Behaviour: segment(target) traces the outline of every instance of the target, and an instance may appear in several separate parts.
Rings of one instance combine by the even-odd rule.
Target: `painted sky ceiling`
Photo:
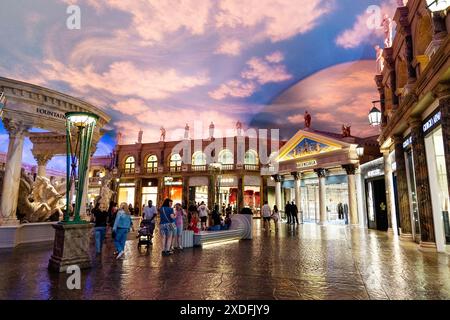
[[[343,123],[352,125],[352,135],[368,135],[376,133],[368,125],[366,116],[377,93],[373,78],[376,70],[374,44],[383,45],[383,30],[374,25],[381,20],[373,6],[378,6],[380,15],[394,13],[396,0],[132,0],[3,0],[0,12],[0,75],[41,85],[82,98],[102,108],[112,116],[109,131],[99,144],[97,154],[110,153],[116,132],[121,131],[126,142],[135,143],[140,127],[144,132],[144,142],[158,141],[161,124],[166,127],[168,140],[183,137],[185,125],[187,121],[192,129],[202,127],[206,136],[211,120],[216,124],[216,136],[234,127],[238,119],[246,128],[279,128],[283,137],[288,138],[303,126],[304,109],[313,115],[313,129],[339,131]],[[81,9],[81,30],[69,30],[66,26],[68,4],[77,4]],[[0,151],[6,151],[7,133],[0,125]],[[30,150],[32,145],[27,140],[24,161],[34,163]],[[48,166],[61,167],[64,162],[56,159]]]

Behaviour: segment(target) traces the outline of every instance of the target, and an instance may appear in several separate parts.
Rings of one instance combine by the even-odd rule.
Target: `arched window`
[[[245,153],[244,164],[249,165],[257,165],[259,161],[257,152],[253,150],[249,150]]]
[[[156,155],[150,155],[147,159],[146,165],[146,169],[147,173],[156,173],[158,169],[158,164],[157,160],[158,160]]]
[[[170,158],[170,164],[169,162],[170,170],[171,171],[181,171],[182,158],[181,157],[179,154],[172,154]]]
[[[135,158],[132,156],[128,156],[125,160],[125,165],[124,169],[125,173],[134,173],[135,171]]]
[[[192,157],[192,165],[198,166],[201,165],[206,165],[206,156],[203,152],[199,151],[197,152],[195,152]]]
[[[222,169],[225,170],[232,170],[233,168],[234,162],[234,158],[233,154],[230,150],[226,149],[224,150],[223,150],[219,153],[218,160],[222,165]]]

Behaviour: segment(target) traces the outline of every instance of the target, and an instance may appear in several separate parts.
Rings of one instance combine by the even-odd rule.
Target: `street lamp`
[[[370,125],[375,126],[380,126],[381,124],[381,115],[382,117],[381,111],[377,108],[376,108],[375,104],[381,101],[372,101],[373,107],[369,113],[368,116]]]
[[[448,0],[426,0],[428,9],[432,12],[437,12],[442,11],[446,9],[450,6],[450,1]]]
[[[364,147],[359,145],[356,149],[356,153],[358,157],[362,157],[364,154]]]
[[[66,161],[67,165],[66,172],[67,181],[66,194],[66,211],[64,216],[63,223],[69,223],[74,224],[85,223],[80,218],[80,211],[82,204],[82,197],[88,168],[87,167],[90,154],[90,149],[95,126],[98,119],[97,115],[86,112],[69,112],[65,114],[66,120],[66,131],[67,157]],[[75,207],[71,209],[71,190],[75,186]],[[74,216],[73,222],[69,220],[71,210],[73,210]],[[73,141],[72,134],[74,128],[76,132],[75,141]]]

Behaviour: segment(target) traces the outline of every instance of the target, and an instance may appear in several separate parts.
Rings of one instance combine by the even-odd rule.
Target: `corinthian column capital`
[[[45,154],[40,154],[34,155],[35,160],[36,160],[39,166],[44,166],[51,160],[53,156],[52,154],[47,154],[47,153]]]
[[[7,118],[6,117],[3,121],[5,129],[8,131],[10,139],[11,138],[17,137],[21,136],[24,136],[27,131],[28,131],[29,127],[21,122]]]

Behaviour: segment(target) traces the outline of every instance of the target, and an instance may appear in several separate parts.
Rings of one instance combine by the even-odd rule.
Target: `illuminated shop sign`
[[[235,180],[232,178],[223,178],[219,180],[221,181],[219,182],[224,183],[234,183]]]
[[[370,179],[370,177],[374,177],[378,176],[383,175],[383,171],[380,169],[375,169],[367,172],[367,175]]]
[[[120,183],[119,186],[122,187],[135,187],[135,183]]]
[[[423,125],[423,132],[425,133],[433,128],[440,123],[441,119],[441,111],[439,111],[433,115],[428,119],[427,119]]]
[[[182,181],[179,179],[175,179],[172,177],[165,177],[164,180],[164,184],[166,185],[173,186],[178,185],[182,185]]]
[[[412,141],[412,136],[408,136],[404,141],[403,144],[403,148],[405,149],[409,146],[411,145]]]
[[[299,162],[297,163],[297,167],[298,169],[310,167],[315,166],[317,165],[317,161],[315,160],[308,160],[310,161]]]

